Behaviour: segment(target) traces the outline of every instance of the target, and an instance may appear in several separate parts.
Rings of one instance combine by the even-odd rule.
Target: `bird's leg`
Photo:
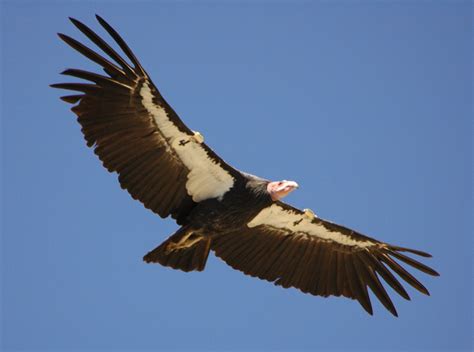
[[[174,250],[187,248],[191,247],[202,239],[202,238],[203,237],[192,231],[190,231],[184,235],[180,238],[179,238],[177,242],[169,242],[169,243],[166,248],[166,252],[168,253]]]

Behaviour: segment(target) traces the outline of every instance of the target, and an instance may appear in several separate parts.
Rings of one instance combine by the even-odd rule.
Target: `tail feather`
[[[184,226],[159,246],[144,256],[143,260],[148,263],[158,263],[162,265],[187,272],[195,270],[200,271],[204,270],[205,266],[210,250],[211,238]]]

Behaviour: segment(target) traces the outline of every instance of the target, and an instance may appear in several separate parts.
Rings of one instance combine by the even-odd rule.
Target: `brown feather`
[[[262,263],[262,272],[259,273],[259,277],[273,281],[277,279],[280,275],[278,261],[282,255],[284,257],[284,253],[290,241],[289,236],[280,236],[278,239],[278,245],[273,251],[269,253],[265,263]]]
[[[398,316],[397,312],[391,300],[383,287],[372,270],[364,264],[364,262],[359,259],[359,256],[354,256],[354,264],[358,274],[361,284],[367,292],[367,286],[369,286],[379,300],[394,316]]]
[[[292,267],[292,263],[296,261],[295,254],[298,250],[299,244],[297,240],[297,234],[293,234],[287,244],[285,249],[279,256],[276,260],[274,265],[274,269],[276,276],[280,279],[288,274]],[[281,281],[279,279],[275,284],[279,285]]]
[[[304,292],[306,292],[306,285],[309,280],[309,274],[312,269],[310,265],[312,257],[313,252],[315,248],[314,241],[309,241],[305,238],[302,242],[304,247],[304,250],[302,254],[300,263],[296,269],[294,276],[294,286],[297,287]]]
[[[275,259],[278,255],[279,251],[284,250],[287,242],[287,236],[282,236],[280,235],[274,238],[269,235],[265,233],[264,237],[261,241],[265,243],[267,250],[263,251],[254,263],[254,268],[251,272],[256,276],[269,281],[274,281],[278,276],[274,269],[272,265],[276,259]]]
[[[143,75],[145,75],[145,72],[141,66],[139,62],[131,50],[122,38],[104,19],[97,15],[96,16],[96,17],[99,22],[104,28],[112,37],[127,56],[132,62],[134,65],[135,70],[139,72]]]
[[[367,289],[366,287],[362,285],[359,279],[358,274],[354,266],[353,259],[352,257],[349,257],[349,254],[345,254],[345,262],[346,272],[348,280],[352,295],[356,298],[364,309],[371,315],[373,315],[373,311],[372,306],[369,299]]]
[[[314,294],[322,295],[324,291],[326,286],[325,277],[327,274],[327,269],[328,263],[327,263],[331,250],[327,244],[321,241],[320,245],[321,249],[320,248],[319,259],[315,265],[317,269],[314,282],[313,290]]]
[[[337,252],[332,251],[331,250],[328,264],[328,268],[326,280],[327,280],[327,284],[325,292],[325,296],[328,296],[336,293],[337,291]]]
[[[376,272],[401,296],[409,301],[410,299],[409,295],[400,283],[390,271],[370,253],[366,253],[365,255],[361,255],[360,257],[365,263],[369,267],[373,267]]]
[[[244,263],[242,263],[242,270],[251,274],[255,273],[256,268],[257,268],[256,264],[262,255],[264,256],[268,247],[268,243],[265,236],[252,236],[251,248],[249,250]]]
[[[415,278],[402,267],[386,254],[384,253],[377,253],[377,257],[385,263],[402,278],[412,286],[422,293],[429,295],[429,291]]]
[[[104,88],[108,88],[116,90],[124,90],[118,94],[122,94],[131,95],[132,93],[133,87],[129,86],[125,84],[108,77],[91,72],[83,70],[77,69],[65,69],[61,74],[75,77],[91,81],[100,86]]]
[[[67,96],[63,96],[59,98],[62,99],[62,100],[68,103],[74,104],[78,102],[84,95],[69,95]]]
[[[424,257],[428,258],[432,257],[432,255],[428,253],[418,250],[395,246],[390,245],[389,248],[393,250],[404,252],[408,252]]]
[[[68,36],[61,33],[57,33],[59,37],[70,46],[91,60],[95,62],[101,66],[105,68],[110,72],[112,72],[114,76],[126,76],[125,72],[109,61],[97,53],[76,40]]]
[[[123,60],[121,56],[103,40],[92,30],[88,27],[79,21],[75,19],[70,17],[71,22],[82,32],[93,42],[120,65],[124,70],[129,78],[135,78],[139,76],[133,71],[125,60]]]
[[[302,264],[302,258],[307,246],[303,241],[302,236],[298,235],[294,240],[296,244],[295,250],[292,255],[291,259],[285,268],[284,268],[282,277],[275,283],[278,285],[280,285],[285,288],[288,288],[292,286],[300,288],[295,285],[295,276],[298,269]]]
[[[406,263],[419,270],[433,276],[438,276],[440,275],[436,271],[429,267],[415,260],[395,251],[387,251],[387,253]]]

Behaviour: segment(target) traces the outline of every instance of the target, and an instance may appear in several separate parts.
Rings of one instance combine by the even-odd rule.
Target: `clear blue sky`
[[[331,350],[452,351],[472,349],[472,113],[472,3],[468,1],[303,1],[160,2],[42,2],[2,1],[2,11],[2,267],[2,344],[3,350],[125,350]],[[122,34],[168,100],[190,127],[203,133],[209,145],[233,166],[270,179],[295,179],[302,187],[286,199],[297,207],[314,209],[317,214],[388,242],[428,251],[435,257],[425,262],[441,273],[439,279],[416,273],[432,294],[429,298],[408,287],[412,302],[405,301],[391,292],[401,318],[394,318],[374,299],[375,316],[368,316],[356,301],[308,296],[294,289],[286,290],[236,272],[211,254],[204,273],[186,273],[143,263],[141,257],[178,228],[172,221],[160,219],[120,189],[116,175],[107,173],[90,149],[86,148],[75,117],[48,84],[63,81],[58,73],[68,67],[92,69],[96,67],[57,39],[56,31],[83,38],[66,18],[71,15],[98,29],[93,14],[99,13]]]

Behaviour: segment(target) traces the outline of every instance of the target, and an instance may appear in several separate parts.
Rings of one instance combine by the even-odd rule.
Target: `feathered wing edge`
[[[216,254],[233,267],[247,274],[267,280],[284,287],[295,287],[305,292],[323,296],[335,295],[357,299],[367,312],[373,313],[367,289],[367,285],[391,313],[397,315],[395,308],[379,279],[383,279],[399,294],[406,299],[410,299],[406,291],[389,269],[393,271],[409,284],[424,294],[429,294],[427,289],[398,263],[394,258],[430,275],[439,275],[436,271],[400,252],[406,252],[425,257],[430,257],[428,253],[401,247],[393,246],[374,240],[375,245],[362,249],[352,246],[346,246],[312,235],[264,225],[244,229],[238,233],[215,236],[212,241],[212,248]],[[110,77],[76,69],[65,70],[63,74],[87,80],[95,83],[71,83],[53,84],[52,87],[77,91],[82,93],[60,97],[64,101],[71,104],[82,103],[74,107],[89,146],[97,145],[96,152],[109,170],[119,172],[122,186],[128,189],[134,198],[141,200],[146,206],[162,216],[172,213],[178,215],[186,194],[184,190],[176,196],[176,187],[165,194],[156,188],[164,189],[169,188],[157,182],[170,173],[169,164],[159,160],[164,150],[163,142],[155,139],[154,144],[147,144],[146,139],[157,132],[154,126],[144,123],[140,126],[128,119],[133,115],[144,113],[143,108],[134,93],[144,78],[151,82],[135,56],[117,32],[100,17],[96,16],[99,22],[117,43],[132,63],[133,68],[112,48],[91,30],[80,22],[71,18],[74,25],[111,58],[115,63],[108,60],[69,36],[58,34],[64,41],[76,50],[101,66]],[[176,125],[183,131],[191,133],[153,86],[154,99],[165,107]],[[335,224],[316,219],[334,231],[340,231],[344,235],[363,239],[367,237]],[[203,144],[208,155],[214,158],[223,165],[228,166],[211,150]],[[91,113],[100,114],[100,121],[87,120]],[[137,184],[144,174],[149,174],[144,185]],[[176,175],[183,177],[183,171],[175,170]],[[152,169],[160,170],[157,175],[150,174]],[[152,195],[145,199],[144,194]],[[164,202],[166,206],[158,207]],[[236,171],[229,167],[230,172]]]
[[[185,188],[186,175],[190,172],[172,152],[167,141],[143,105],[143,98],[138,94],[145,83],[149,84],[156,106],[165,106],[166,103],[154,85],[150,81],[142,67],[123,39],[100,16],[96,16],[98,21],[112,37],[133,65],[129,63],[91,29],[76,19],[70,18],[71,22],[109,57],[112,61],[65,34],[58,33],[60,38],[77,51],[100,66],[108,76],[78,69],[66,69],[62,74],[86,80],[91,83],[66,83],[52,84],[52,88],[57,88],[75,91],[82,93],[60,97],[64,101],[76,105],[71,109],[77,116],[88,146],[92,148],[109,172],[118,172],[121,186],[131,194],[133,198],[142,202],[145,207],[164,217],[171,215],[180,223],[194,205]],[[170,119],[182,130],[189,131],[172,110],[167,110]]]
[[[217,255],[233,268],[241,271],[248,275],[269,281],[286,288],[295,287],[303,292],[321,296],[342,296],[357,300],[366,311],[372,315],[373,311],[367,288],[368,286],[378,299],[393,315],[398,316],[396,309],[381,280],[385,281],[392,289],[405,299],[410,300],[408,293],[392,271],[407,283],[423,294],[429,295],[428,290],[417,279],[398,263],[395,259],[432,276],[439,276],[435,270],[401,253],[407,252],[424,257],[430,257],[429,253],[386,244],[362,235],[338,225],[315,218],[316,224],[327,226],[327,229],[346,229],[342,234],[361,241],[372,241],[372,245],[361,248],[354,245],[349,246],[310,234],[263,224],[253,227],[244,228],[238,232],[214,236],[211,247]]]
[[[115,41],[131,63],[127,61],[91,29],[76,19],[70,18],[71,22],[99,48],[107,55],[103,56],[74,39],[64,34],[58,34],[61,39],[78,52],[102,67],[107,76],[78,69],[67,69],[62,74],[90,81],[87,83],[68,83],[52,84],[51,87],[75,91],[81,93],[60,97],[66,103],[77,104],[71,109],[76,113],[88,146],[93,148],[109,172],[118,172],[121,186],[129,191],[133,198],[139,200],[148,208],[163,217],[171,215],[181,224],[195,203],[208,198],[219,197],[232,187],[234,180],[240,177],[240,173],[227,164],[204,143],[194,138],[194,133],[182,121],[161,95],[126,43],[112,27],[99,16],[95,16],[102,26]],[[172,141],[180,141],[179,145]],[[206,187],[202,186],[206,180]]]

